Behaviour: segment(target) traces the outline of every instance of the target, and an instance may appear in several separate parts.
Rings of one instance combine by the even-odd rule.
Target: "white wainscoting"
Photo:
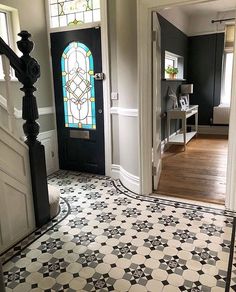
[[[45,157],[46,161],[47,175],[49,175],[58,170],[59,169],[58,154],[58,148],[56,130],[50,130],[52,131],[48,131],[40,133],[38,136],[39,141],[44,145],[45,149]]]
[[[120,179],[125,186],[126,187],[130,190],[136,193],[139,193],[140,191],[140,178],[128,172],[119,165],[113,164],[112,165],[112,177],[115,179]]]
[[[7,130],[0,126],[0,252],[2,252],[34,230],[35,226],[34,215],[33,199],[32,195],[31,182],[29,160],[28,147],[22,142],[14,137],[13,135],[9,134]]]
[[[121,181],[124,185],[126,187],[130,190],[136,193],[140,193],[140,178],[130,173],[126,170],[120,165],[115,164],[111,164],[111,176],[115,179],[120,179]],[[118,115],[120,120],[120,118],[125,118],[127,118],[125,117],[137,119],[138,115],[138,109],[127,108],[117,107],[112,107],[110,110],[111,115]],[[122,131],[118,134],[120,135],[119,140],[119,141],[123,141],[123,140],[127,143],[128,143],[126,138],[122,136]],[[129,157],[129,155],[126,151],[122,153],[128,157]],[[136,145],[137,148],[138,141],[138,139]],[[121,159],[123,157],[120,157],[120,161]],[[121,144],[120,147],[121,149]],[[132,140],[135,143],[134,141]]]

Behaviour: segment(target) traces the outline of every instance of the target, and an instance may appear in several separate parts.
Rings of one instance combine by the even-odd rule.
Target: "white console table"
[[[190,105],[187,109],[175,108],[177,109],[168,110],[167,113],[167,140],[168,144],[171,144],[184,145],[184,151],[186,147],[186,144],[197,134],[198,128],[198,105]],[[170,121],[173,119],[181,119],[182,121],[182,129],[180,133],[175,135],[171,137],[170,134]],[[187,132],[187,119],[195,114],[195,131]]]

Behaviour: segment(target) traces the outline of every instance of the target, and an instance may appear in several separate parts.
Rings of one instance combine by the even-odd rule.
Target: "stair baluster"
[[[10,83],[11,79],[10,70],[10,63],[8,59],[4,54],[2,57],[2,60],[3,69],[5,84],[6,98],[7,104],[8,122],[9,131],[14,135],[16,135],[16,129],[17,129],[16,125],[16,121],[14,113],[14,103],[13,98],[10,92]]]

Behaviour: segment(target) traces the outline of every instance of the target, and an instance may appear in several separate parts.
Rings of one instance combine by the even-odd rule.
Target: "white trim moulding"
[[[50,107],[42,107],[38,109],[39,113],[39,116],[53,114],[55,112],[53,107],[52,106]],[[0,105],[3,109],[7,110],[7,102],[5,98],[1,95],[0,96]],[[16,108],[14,108],[14,114],[17,119],[21,119],[22,117],[22,110],[20,110]]]
[[[136,193],[139,193],[140,191],[140,178],[130,173],[124,169],[123,170],[122,166],[116,164],[112,164],[112,177],[115,179],[120,179],[123,184],[130,190]]]
[[[110,112],[112,114],[114,114],[124,116],[134,117],[138,117],[138,109],[132,109],[117,107],[111,107]]]

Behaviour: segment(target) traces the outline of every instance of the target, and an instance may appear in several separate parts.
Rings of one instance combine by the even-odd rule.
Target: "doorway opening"
[[[236,7],[235,3],[229,0],[223,6],[221,1],[214,1],[215,6],[209,2],[164,8],[152,13],[157,14],[158,26],[153,27],[153,31],[160,29],[160,44],[154,37],[153,48],[153,58],[160,54],[161,64],[161,80],[155,80],[157,70],[155,61],[153,60],[153,108],[157,109],[158,91],[159,90],[160,109],[158,113],[160,115],[161,135],[157,130],[157,112],[153,111],[153,189],[155,193],[186,199],[225,205],[228,146],[228,133],[233,65],[233,53],[234,35]],[[161,85],[158,89],[154,83],[159,81]],[[160,147],[155,147],[158,139]],[[160,159],[155,160],[159,155]]]

